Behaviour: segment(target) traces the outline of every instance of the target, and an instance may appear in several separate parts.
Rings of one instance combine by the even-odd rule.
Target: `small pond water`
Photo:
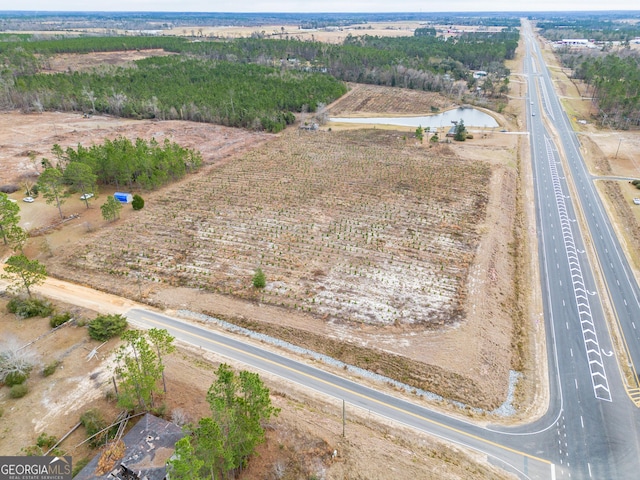
[[[466,127],[498,127],[499,125],[493,117],[479,110],[472,108],[459,108],[446,111],[440,114],[434,115],[411,117],[332,117],[328,120],[335,122],[365,124],[395,125],[398,126],[432,128],[449,127],[454,125],[450,122],[463,120]]]

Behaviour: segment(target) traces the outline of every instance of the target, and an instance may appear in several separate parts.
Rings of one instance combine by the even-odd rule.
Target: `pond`
[[[458,121],[463,120],[466,127],[498,127],[499,125],[493,117],[479,110],[472,108],[457,108],[435,115],[408,117],[332,117],[328,120],[334,122],[364,124],[395,125],[398,126],[432,128],[449,127],[453,125],[451,121]]]

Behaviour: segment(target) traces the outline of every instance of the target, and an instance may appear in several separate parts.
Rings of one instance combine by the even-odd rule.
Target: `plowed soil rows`
[[[350,115],[354,116],[371,114],[398,115],[407,114],[423,115],[431,113],[435,109],[441,110],[453,106],[451,101],[438,93],[361,84],[349,84],[350,91],[331,105],[331,116]]]
[[[219,168],[206,170],[186,182],[167,189],[140,213],[115,227],[109,235],[93,235],[82,240],[57,274],[106,274],[115,278],[141,275],[144,280],[175,286],[186,286],[238,296],[315,314],[337,322],[359,322],[376,325],[450,323],[460,318],[467,274],[478,242],[476,225],[484,218],[490,167],[482,162],[468,162],[437,149],[416,148],[403,142],[398,134],[370,130],[350,132],[288,133],[269,144]],[[252,274],[260,266],[267,276],[267,287],[261,292],[252,288]]]

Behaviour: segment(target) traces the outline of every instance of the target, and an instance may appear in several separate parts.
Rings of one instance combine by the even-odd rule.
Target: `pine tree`
[[[23,254],[15,255],[8,258],[5,265],[4,272],[0,277],[13,281],[10,289],[18,291],[26,288],[28,296],[31,297],[31,287],[43,283],[47,275],[45,266],[37,260],[30,260]]]
[[[118,403],[122,408],[147,410],[154,407],[154,394],[162,392],[158,385],[164,368],[143,333],[136,330],[129,330],[123,333],[121,337],[126,343],[120,348],[117,357],[118,366],[116,368],[116,372],[120,379],[120,391],[118,399]]]

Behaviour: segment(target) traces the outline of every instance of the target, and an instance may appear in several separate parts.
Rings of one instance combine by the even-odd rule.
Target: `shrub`
[[[58,314],[51,317],[50,322],[50,324],[51,328],[55,328],[65,323],[71,319],[71,315],[68,311],[64,313]]]
[[[87,438],[94,437],[88,442],[92,447],[96,447],[102,443],[102,440],[107,433],[106,431],[99,435],[95,435],[107,426],[99,410],[95,409],[90,409],[83,413],[80,418],[80,421],[86,430]]]
[[[57,360],[54,361],[48,364],[43,368],[42,375],[45,377],[52,375],[60,364],[61,363]]]
[[[105,341],[124,332],[128,325],[126,318],[118,314],[113,315],[100,315],[90,322],[89,323],[89,335],[92,339],[100,341]]]
[[[164,403],[160,404],[162,405],[155,406],[151,408],[151,413],[157,417],[166,418],[167,412],[167,405]]]
[[[253,275],[252,283],[255,288],[261,289],[265,287],[266,285],[266,277],[264,273],[261,268],[258,268],[255,272],[254,277]]]
[[[38,436],[38,437],[36,441],[36,445],[41,448],[45,448],[48,449],[52,447],[57,443],[57,439],[56,437],[52,435],[48,435],[44,432]]]
[[[72,474],[72,478],[76,476],[90,461],[90,458],[86,457],[74,462],[73,465]]]
[[[182,408],[177,408],[172,411],[171,422],[181,427],[183,427],[189,423],[189,419],[188,415]]]
[[[635,186],[636,186],[640,185],[640,180],[638,179],[636,179],[630,182]]]
[[[14,297],[8,302],[7,307],[8,311],[15,314],[21,318],[44,317],[51,315],[54,310],[50,302],[44,300],[33,298],[23,298]]]
[[[4,379],[4,383],[9,387],[13,387],[13,386],[22,384],[26,381],[28,377],[28,373],[14,371],[7,374]]]
[[[35,445],[31,445],[21,449],[21,452],[26,456],[42,456],[44,455],[44,451],[39,447]]]
[[[140,196],[136,194],[133,196],[132,203],[132,208],[137,211],[142,209],[144,206],[144,199]]]
[[[22,448],[21,451],[25,456],[43,456],[46,452],[50,450],[49,455],[58,456],[64,456],[66,453],[58,448],[52,448],[58,441],[57,437],[42,432],[38,437],[35,444]]]
[[[10,397],[15,399],[24,397],[28,392],[28,387],[25,383],[24,383],[12,386],[9,393]]]

